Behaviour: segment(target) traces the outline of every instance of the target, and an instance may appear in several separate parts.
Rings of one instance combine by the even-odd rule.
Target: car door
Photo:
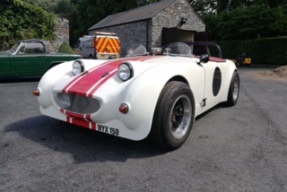
[[[222,63],[215,62],[211,61],[201,65],[204,68],[205,78],[205,89],[204,93],[205,103],[204,111],[208,110],[209,109],[215,105],[219,103],[221,98],[219,97],[222,84],[222,72],[220,64],[222,65]]]
[[[0,78],[10,77],[13,76],[12,70],[10,62],[10,59],[11,53],[7,51],[8,52],[0,52]]]
[[[11,64],[15,74],[16,72],[17,76],[23,77],[28,76],[40,76],[43,72],[43,67],[42,63],[44,55],[45,55],[44,50],[44,45],[40,42],[23,42],[20,46],[20,47],[16,53],[16,54],[11,56]]]

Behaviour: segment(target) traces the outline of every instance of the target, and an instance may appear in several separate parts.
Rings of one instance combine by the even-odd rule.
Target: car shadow
[[[221,110],[219,109],[229,108],[233,106],[228,106],[224,103],[220,103],[218,104],[212,108],[206,111],[195,118],[196,121],[202,119],[202,118],[210,113],[212,113],[214,111]]]
[[[123,162],[130,158],[143,158],[161,155],[167,153],[167,152],[151,144],[147,139],[140,141],[133,141],[108,135],[103,133],[98,132],[83,128],[70,124],[43,116],[36,116],[13,123],[5,127],[5,132],[16,132],[28,139],[45,147],[47,147],[55,151],[71,154],[76,162],[79,163],[99,161],[103,162],[106,161],[116,161]]]
[[[0,83],[14,83],[29,82],[39,82],[41,78],[39,77],[36,77],[32,78],[28,78],[14,79],[0,79]]]

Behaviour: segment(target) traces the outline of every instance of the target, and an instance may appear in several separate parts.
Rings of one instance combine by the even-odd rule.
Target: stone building
[[[169,43],[179,41],[193,41],[195,32],[205,32],[205,25],[198,15],[186,0],[162,0],[162,1],[137,8],[115,14],[108,16],[88,29],[89,34],[93,35],[95,31],[110,32],[115,32],[120,39],[122,47],[122,55],[126,55],[126,48],[133,43],[140,43],[147,47],[147,50],[150,51],[151,47],[161,47]]]
[[[68,20],[64,18],[57,18],[58,21],[55,27],[54,28],[54,34],[56,35],[56,39],[55,40],[51,42],[49,47],[50,51],[54,52],[58,51],[59,48],[63,42],[65,42],[69,44],[69,20]]]

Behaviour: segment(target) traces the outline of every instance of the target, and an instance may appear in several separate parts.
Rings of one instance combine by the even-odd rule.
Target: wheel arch
[[[127,102],[130,104],[132,113],[130,113],[127,115],[121,116],[121,119],[127,127],[133,127],[136,123],[138,126],[138,128],[145,129],[140,131],[141,136],[139,137],[142,139],[146,138],[149,134],[151,130],[153,120],[156,109],[157,104],[163,89],[169,82],[175,81],[179,81],[185,83],[190,87],[186,78],[182,75],[175,75],[171,76],[170,74],[166,74],[155,80],[158,83],[154,83],[154,79],[148,78],[146,77],[150,77],[150,73],[148,73],[140,77],[138,77],[132,82],[131,82],[125,91],[125,93],[122,98],[122,102]],[[195,111],[195,105],[194,100],[192,104]],[[191,93],[194,99],[193,91],[191,89]]]
[[[232,106],[236,105],[236,104],[238,100],[240,89],[240,78],[239,74],[237,70],[234,70],[234,71],[231,78],[229,88],[228,87],[227,101],[225,103],[226,106]],[[236,87],[237,91],[235,93],[236,94],[236,98],[234,98],[234,88],[235,89],[234,85],[237,84],[237,89]],[[237,83],[235,83],[235,79],[237,76]]]
[[[166,83],[166,84],[172,81],[179,81],[187,84],[188,86],[189,84],[186,78],[180,75],[176,75],[176,76],[170,78]]]
[[[237,72],[239,75],[239,72],[237,68],[236,67],[236,66],[233,61],[229,60],[227,60],[227,62],[224,68],[223,69],[225,68],[225,74],[226,74],[224,79],[223,80],[222,85],[225,89],[225,94],[224,92],[222,101],[223,102],[227,101],[228,97],[228,92],[230,85],[230,83],[232,79],[234,73]]]
[[[156,103],[156,106],[154,110],[152,121],[152,127],[149,133],[149,134],[148,138],[155,144],[165,149],[175,149],[181,146],[185,141],[188,137],[190,131],[191,131],[193,123],[194,123],[195,115],[195,103],[193,93],[189,86],[187,82],[181,81],[177,78],[172,78],[167,82],[162,90]],[[190,127],[187,133],[184,137],[185,138],[174,138],[170,140],[171,136],[165,137],[170,133],[166,133],[167,129],[162,127],[163,121],[158,119],[159,118],[163,118],[160,116],[164,115],[162,110],[171,109],[166,105],[166,101],[167,103],[173,99],[169,100],[171,99],[166,100],[166,98],[172,98],[176,92],[178,92],[176,93],[182,92],[182,94],[177,96],[183,97],[182,96],[185,95],[184,97],[188,97],[191,105],[191,113],[186,117],[189,117]],[[183,89],[182,89],[183,85],[187,87]],[[185,90],[184,94],[181,90]],[[168,126],[169,122],[168,124],[164,127]],[[176,142],[177,139],[181,139],[177,141]],[[188,87],[189,89],[186,88]],[[165,131],[162,130],[164,129]]]
[[[192,88],[189,84],[186,78],[182,76],[178,75],[177,75],[173,77],[168,80],[164,86],[165,86],[169,83],[173,81],[176,81],[184,83],[188,85],[190,89],[193,100],[192,104],[193,110],[194,115],[195,113],[195,99],[194,94]],[[159,95],[157,100],[157,104],[160,97],[160,95]],[[161,91],[162,93],[162,91],[164,87],[163,87]],[[155,108],[154,111],[156,110]]]
[[[188,85],[190,89],[193,99],[193,103],[192,103],[194,111],[193,112],[194,114],[195,110],[195,101],[193,92],[192,88],[186,78],[180,75],[177,75],[173,77],[168,80],[164,86],[165,86],[169,83],[173,81],[183,82],[184,83]],[[164,88],[163,86],[162,90]],[[158,98],[159,100],[159,97]]]
[[[228,97],[229,87],[230,89],[230,84],[232,80],[233,76],[234,73],[238,73],[239,75],[239,72],[237,68],[233,69],[230,69],[229,75],[228,78],[228,85],[226,95],[226,102],[228,98]]]

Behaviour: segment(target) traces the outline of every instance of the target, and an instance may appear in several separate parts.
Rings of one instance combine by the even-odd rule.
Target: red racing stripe
[[[114,61],[110,61],[98,67],[92,68],[86,76],[81,76],[82,78],[77,77],[67,85],[65,87],[62,92],[74,94],[79,94],[85,96],[92,97],[97,90],[108,80],[114,76],[117,72],[117,68],[119,64],[125,61],[144,61],[155,57],[153,56],[143,56],[145,57],[126,58]],[[90,129],[94,130],[98,129],[97,123],[91,119],[91,114],[80,114],[71,112],[61,108],[60,111],[66,115],[66,122]],[[105,73],[111,73],[105,77],[101,77]]]
[[[86,76],[78,75],[80,76],[78,76],[71,81],[63,88],[62,92],[64,93],[68,93],[68,90],[78,81],[84,77]],[[102,65],[95,67],[89,70],[89,73],[101,66]],[[108,63],[107,61],[104,65]]]
[[[88,115],[84,115],[70,112],[63,109],[60,111],[66,115],[66,121],[69,123],[73,124],[86,128],[94,130],[97,130],[97,123],[93,122],[93,121],[90,114]]]
[[[102,76],[106,73],[109,73],[114,70],[117,69],[118,65],[123,61],[118,61],[105,65],[101,66],[95,70],[91,72],[86,75],[79,81],[71,87],[68,91],[68,93],[73,94],[78,94],[82,96],[86,96],[86,94],[92,86],[103,78],[105,78]]]
[[[79,118],[76,118],[68,116],[67,117],[66,121],[69,123],[83,127],[88,129],[97,130],[97,123],[92,122],[88,122],[84,120]]]
[[[92,99],[94,92],[95,94],[96,90],[108,80],[111,78],[108,77],[104,79],[97,84],[95,85],[97,86],[92,87],[88,92],[86,96],[89,97],[91,97]],[[115,70],[110,74],[108,75],[111,77],[113,77],[116,73],[117,75],[117,70]]]
[[[118,67],[122,62],[127,61],[135,61],[139,60],[140,61],[144,61],[148,59],[155,57],[153,56],[143,56],[139,57],[129,58],[118,59],[120,60],[111,61],[107,62],[100,66],[95,68],[95,69],[90,70],[88,74],[84,75],[81,79],[78,79],[78,81],[74,81],[74,83],[70,83],[64,88],[62,92],[73,94],[77,94],[83,96],[91,96],[91,90],[93,94],[104,82],[105,82],[116,74],[116,71]],[[109,74],[104,77],[102,77],[106,74]]]

